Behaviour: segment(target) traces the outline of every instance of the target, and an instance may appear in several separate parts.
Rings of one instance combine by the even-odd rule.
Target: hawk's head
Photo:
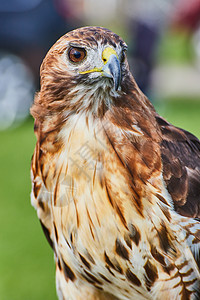
[[[124,41],[117,35],[107,29],[99,27],[85,27],[69,32],[58,40],[49,51],[46,56],[41,67],[41,90],[39,94],[40,97],[36,98],[35,105],[32,110],[33,115],[36,110],[36,106],[39,105],[45,108],[45,115],[48,115],[48,108],[52,116],[54,110],[60,112],[64,110],[69,112],[79,112],[80,110],[91,111],[95,114],[99,114],[99,111],[105,111],[115,100],[132,87],[134,82],[129,70],[126,55],[126,51],[127,47]],[[41,101],[41,97],[44,99]]]

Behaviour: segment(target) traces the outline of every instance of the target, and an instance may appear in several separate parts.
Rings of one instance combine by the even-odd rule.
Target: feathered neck
[[[38,126],[40,125],[40,130],[45,134],[56,130],[60,130],[63,125],[66,124],[70,116],[78,114],[85,114],[85,116],[91,116],[95,119],[99,118],[103,118],[107,111],[111,111],[116,107],[120,107],[124,110],[131,109],[133,113],[143,107],[143,111],[149,111],[154,110],[151,104],[138,87],[130,73],[123,77],[120,89],[117,91],[114,90],[112,80],[107,78],[103,78],[90,82],[87,77],[83,79],[79,78],[68,78],[60,72],[54,70],[53,73],[42,74],[41,87],[41,91],[36,95],[34,103],[31,109],[31,113],[35,119]]]

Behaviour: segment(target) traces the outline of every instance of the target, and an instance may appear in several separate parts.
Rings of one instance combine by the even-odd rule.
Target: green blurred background
[[[53,253],[44,236],[35,212],[30,203],[30,193],[31,189],[30,176],[30,163],[36,140],[33,131],[33,119],[27,115],[25,119],[13,123],[5,129],[0,131],[0,199],[1,203],[0,216],[0,300],[33,300],[56,299]],[[195,81],[200,79],[198,66],[198,56],[195,52],[195,47],[193,43],[193,31],[176,29],[167,26],[160,36],[156,48],[151,73],[152,82],[147,86],[147,93],[159,113],[169,121],[175,125],[190,131],[200,138],[200,93],[197,86],[193,85]],[[126,41],[131,43],[130,27],[127,33],[125,22],[107,21],[98,20],[99,25],[108,27],[124,37]],[[86,19],[91,25],[95,24],[93,17],[82,20],[74,14],[68,16],[70,28],[86,24]],[[39,66],[43,57],[37,60],[38,67],[36,71],[32,69],[35,84],[34,86],[36,91],[39,87],[37,83]],[[182,77],[182,81],[175,84],[175,89],[170,87],[170,79],[174,82]],[[49,45],[41,49],[46,53]],[[184,77],[188,71],[193,75]],[[173,78],[173,72],[177,74],[177,78]],[[75,1],[74,3],[83,3],[84,1]],[[131,62],[132,57],[128,51]],[[0,18],[1,16],[1,4],[0,6]]]

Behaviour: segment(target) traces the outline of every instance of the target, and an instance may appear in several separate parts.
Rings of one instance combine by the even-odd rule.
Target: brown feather
[[[185,216],[196,218],[196,217],[200,218],[200,141],[195,136],[188,132],[179,128],[175,127],[159,116],[158,115],[157,120],[162,132],[162,138],[161,148],[163,168],[163,175],[167,185],[167,187],[174,201],[175,209],[181,214]]]

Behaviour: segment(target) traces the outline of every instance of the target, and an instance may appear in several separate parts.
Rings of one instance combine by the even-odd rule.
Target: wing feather
[[[174,202],[175,210],[179,213],[187,217],[200,218],[200,141],[195,136],[188,132],[172,125],[159,116],[156,117],[162,133],[161,152],[163,167],[163,176],[168,190],[171,195]]]
[[[51,213],[51,206],[50,208],[51,200],[51,195],[47,190],[41,174],[41,169],[39,157],[40,155],[40,149],[39,142],[37,142],[35,150],[32,158],[31,169],[32,184],[31,201],[32,204],[36,210],[39,219],[44,233],[50,246],[54,249],[54,237],[52,228]]]

